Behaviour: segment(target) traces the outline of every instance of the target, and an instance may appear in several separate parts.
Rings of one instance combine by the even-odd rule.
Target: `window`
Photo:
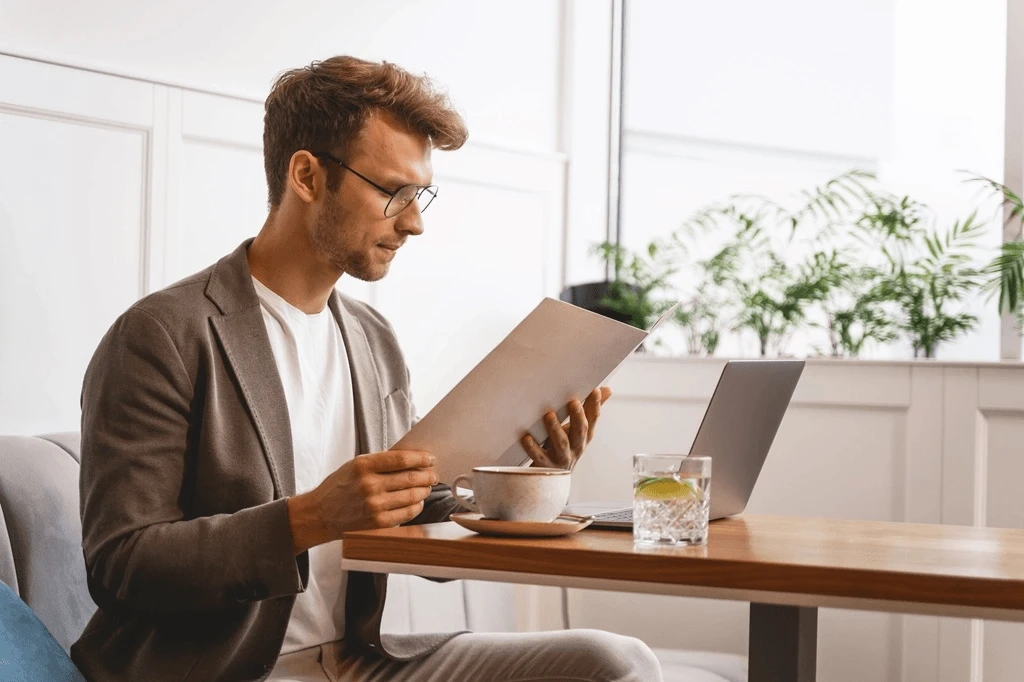
[[[622,141],[619,236],[622,245],[635,252],[678,231],[701,207],[726,204],[733,195],[759,195],[793,209],[802,204],[800,194],[852,170],[866,171],[878,179],[862,181],[873,195],[907,196],[923,206],[920,222],[942,233],[978,210],[972,260],[979,265],[994,257],[1003,234],[996,196],[962,171],[1004,181],[1008,15],[994,5],[873,0],[856,3],[823,3],[812,0],[738,0],[728,3],[681,3],[670,0],[627,1],[624,25]],[[938,357],[989,360],[1000,357],[1000,320],[995,303],[973,288],[963,303],[945,303],[945,313],[977,317],[972,329],[936,344]],[[795,245],[776,240],[776,250],[787,261],[773,285],[766,259],[740,266],[739,279],[755,280],[762,274],[780,296],[787,279],[819,251],[835,252],[853,269],[863,260],[848,240],[850,230],[839,225],[834,236],[815,240],[806,232]],[[781,329],[768,354],[831,355],[828,306],[851,303],[813,301],[803,306],[789,332]],[[715,353],[726,356],[757,356],[761,350],[755,321],[742,322],[742,293],[734,283],[719,288],[716,303],[720,339]],[[720,226],[694,234],[667,296],[693,298],[703,278],[696,263],[729,241],[731,227]],[[914,351],[911,331],[895,329],[895,341],[869,340],[859,349],[861,357],[909,357]],[[681,327],[662,334],[664,348],[685,353],[690,345]],[[763,226],[775,240],[784,236],[770,219]],[[883,308],[891,321],[901,317],[898,303]]]

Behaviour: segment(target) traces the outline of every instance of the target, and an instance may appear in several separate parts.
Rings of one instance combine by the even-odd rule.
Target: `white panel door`
[[[99,340],[118,315],[140,296],[145,274],[142,255],[148,220],[149,129],[154,93],[153,85],[0,56],[0,156],[4,161],[0,166],[0,433],[30,434],[80,428],[79,398],[84,370]]]

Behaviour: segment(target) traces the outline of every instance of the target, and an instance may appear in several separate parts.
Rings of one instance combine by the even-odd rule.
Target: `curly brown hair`
[[[270,208],[277,207],[283,198],[287,172],[291,157],[299,150],[320,151],[346,149],[371,114],[377,112],[387,112],[414,132],[427,136],[435,149],[456,150],[465,143],[468,133],[465,123],[444,92],[425,76],[417,76],[389,62],[372,62],[348,56],[337,56],[300,68],[286,71],[277,78],[265,103],[264,132],[264,158]]]

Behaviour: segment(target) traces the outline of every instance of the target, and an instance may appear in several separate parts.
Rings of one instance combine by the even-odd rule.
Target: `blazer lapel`
[[[387,444],[387,425],[384,419],[384,396],[379,376],[370,346],[361,324],[347,309],[338,292],[333,291],[329,300],[329,305],[340,327],[348,356],[352,376],[357,432],[359,439],[360,452],[365,454],[384,450]]]
[[[284,498],[295,493],[295,479],[292,440],[286,399],[260,309],[258,307],[228,316],[214,318],[212,322],[228,361],[240,387],[268,461],[277,495]]]
[[[220,307],[224,316],[211,318],[211,322],[222,347],[228,364],[238,383],[264,451],[278,498],[295,494],[294,456],[287,402],[247,262],[247,249],[252,240],[248,240],[214,266],[206,294]]]

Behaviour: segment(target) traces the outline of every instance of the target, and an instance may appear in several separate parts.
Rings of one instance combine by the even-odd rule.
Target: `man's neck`
[[[281,217],[272,212],[258,235],[249,247],[247,257],[251,274],[264,285],[292,305],[308,314],[315,314],[324,310],[339,276],[317,258],[303,232],[283,223]]]

